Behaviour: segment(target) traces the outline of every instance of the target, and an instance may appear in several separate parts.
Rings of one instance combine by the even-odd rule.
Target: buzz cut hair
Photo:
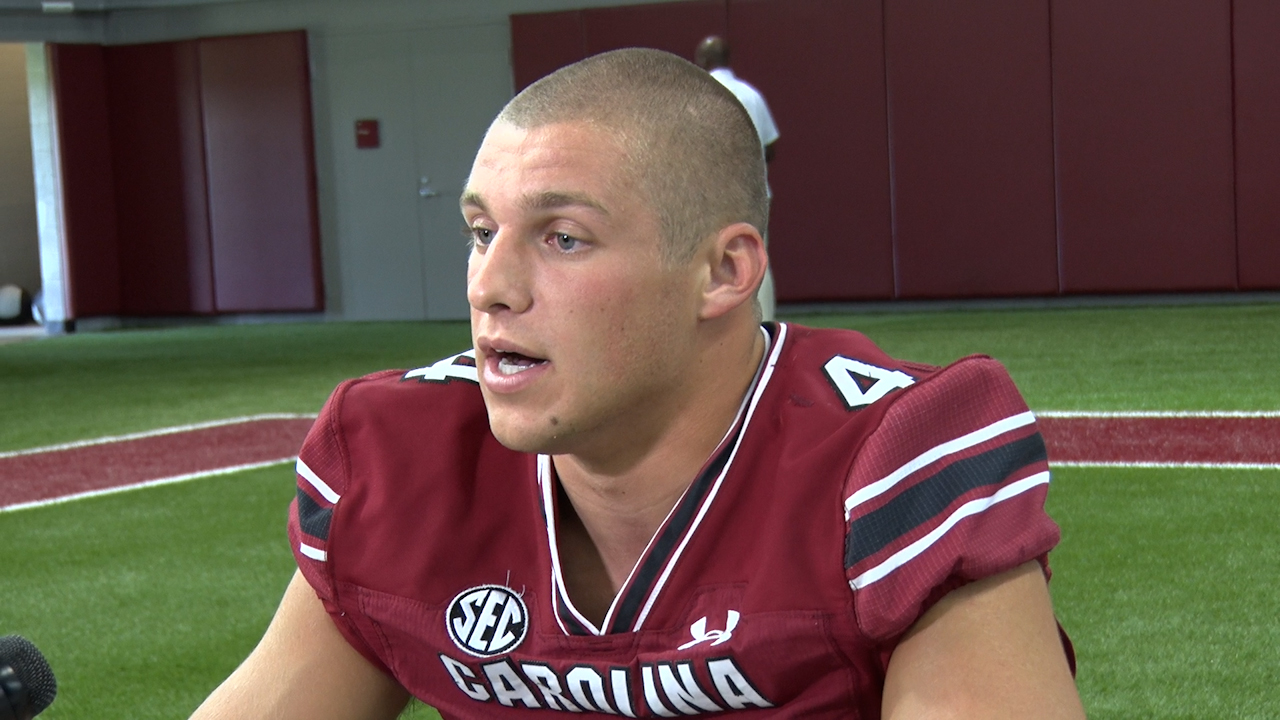
[[[664,259],[672,263],[689,262],[705,239],[737,221],[748,223],[763,235],[768,219],[768,200],[763,152],[754,124],[737,98],[706,71],[673,54],[652,49],[630,48],[595,55],[560,69],[528,86],[509,102],[495,120],[526,131],[557,123],[587,123],[614,137],[626,159],[628,176],[654,209],[659,221]]]

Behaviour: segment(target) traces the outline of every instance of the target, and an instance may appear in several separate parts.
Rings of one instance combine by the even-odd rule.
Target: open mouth
[[[497,352],[497,369],[503,375],[508,376],[515,375],[547,362],[546,360],[536,358],[513,352]]]

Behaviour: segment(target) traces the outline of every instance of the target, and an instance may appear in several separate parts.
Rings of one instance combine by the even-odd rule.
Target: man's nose
[[[467,296],[472,309],[488,313],[508,310],[519,313],[528,309],[532,303],[530,281],[532,274],[531,261],[519,239],[500,230],[483,250],[473,249],[468,262],[468,275]]]

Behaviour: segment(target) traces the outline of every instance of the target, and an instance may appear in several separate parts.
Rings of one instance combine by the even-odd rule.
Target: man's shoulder
[[[778,323],[779,327],[785,331],[785,340],[791,344],[794,350],[820,353],[829,348],[842,349],[861,355],[889,358],[873,340],[861,332],[852,329],[833,327],[814,327],[793,323]],[[933,367],[922,365],[920,367]]]
[[[714,78],[723,83],[730,81],[738,81],[735,74],[729,67],[719,67],[708,71]]]
[[[815,328],[792,324],[780,325],[781,337],[784,344],[777,363],[778,368],[792,384],[810,385],[827,390],[827,399],[843,405],[844,410],[853,411],[876,403],[894,391],[908,387],[940,370],[937,366],[895,358],[886,353],[864,334],[849,329]]]
[[[383,503],[391,507],[437,502],[453,488],[468,492],[476,487],[474,480],[488,469],[503,473],[506,468],[530,466],[529,456],[503,447],[492,434],[476,375],[474,356],[470,350],[415,370],[388,370],[344,381],[331,395],[308,434],[299,453],[300,487],[319,490],[314,500],[336,504],[339,497],[359,496],[362,503]]]
[[[790,442],[811,442],[814,435],[828,436],[839,431],[853,454],[862,455],[878,443],[892,449],[895,458],[912,446],[921,451],[1010,416],[1030,417],[1024,400],[1003,365],[990,357],[978,355],[963,357],[945,366],[902,360],[887,354],[866,336],[853,330],[811,328],[794,325],[781,325],[782,346],[777,355],[770,408],[792,428],[785,433]]]
[[[434,425],[461,420],[477,413],[485,414],[483,400],[480,393],[473,349],[422,367],[408,370],[385,370],[344,381],[334,392],[325,409],[339,415],[338,421],[357,421],[367,414],[392,419],[401,418]]]
[[[840,328],[819,328],[787,323],[779,326],[786,346],[781,355],[779,365],[786,365],[791,371],[812,372],[814,367],[822,367],[829,381],[836,382],[832,377],[840,367],[855,371],[860,368],[898,372],[909,377],[911,381],[899,386],[904,388],[945,371],[949,377],[998,377],[1007,379],[1007,372],[1000,362],[984,355],[972,355],[960,358],[944,366],[894,357],[883,350],[868,336],[855,330]]]
[[[387,370],[344,381],[334,391],[320,413],[300,451],[300,458],[319,473],[322,465],[338,485],[350,482],[352,465],[364,468],[364,477],[374,477],[384,473],[394,475],[401,464],[441,463],[444,458],[481,447],[499,446],[490,434],[487,414],[479,388],[473,353],[468,351],[413,370]]]
[[[492,527],[518,521],[532,524],[524,510],[536,504],[535,457],[505,448],[493,437],[477,380],[473,356],[468,351],[415,370],[387,370],[342,382],[330,397],[301,447],[297,463],[298,493],[290,518],[290,532],[298,564],[325,601],[333,603],[342,582],[404,597],[414,597],[413,587],[423,578],[403,568],[431,568],[445,555],[456,555],[449,542],[470,542],[478,548]]]
[[[741,99],[744,93],[745,94],[755,97],[763,98],[763,96],[757,88],[748,82],[739,77],[727,68],[719,68],[710,72],[712,76]]]
[[[888,408],[906,391],[940,371],[935,366],[895,359],[864,335],[853,330],[813,328],[786,323],[773,326],[774,342],[767,357],[758,400],[754,401],[749,421],[748,448],[763,463],[773,462],[761,459],[784,455],[806,458],[814,463],[808,475],[813,481],[834,488],[843,483],[849,465],[869,435],[877,430]]]
[[[894,359],[857,332],[788,327],[789,349],[781,354],[777,367],[786,366],[785,383],[774,396],[777,432],[790,446],[788,462],[801,469],[793,475],[827,483],[838,478],[844,519],[844,565],[848,584],[855,594],[860,629],[874,641],[892,644],[937,598],[961,584],[1003,572],[1046,553],[1058,542],[1058,528],[1042,510],[1049,476],[1046,449],[1032,414],[1003,364],[985,355],[967,356],[942,367]]]

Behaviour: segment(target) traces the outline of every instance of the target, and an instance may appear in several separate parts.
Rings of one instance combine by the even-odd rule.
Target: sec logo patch
[[[528,611],[521,597],[507,587],[495,585],[484,585],[466,590],[456,596],[450,604],[446,616],[446,626],[450,637],[461,650],[476,657],[487,658],[510,652],[523,643],[528,627]]]

